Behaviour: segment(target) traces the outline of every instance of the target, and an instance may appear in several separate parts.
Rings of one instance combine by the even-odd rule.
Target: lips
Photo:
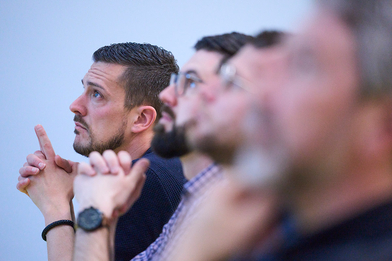
[[[83,129],[87,131],[87,128],[80,123],[79,122],[75,122],[75,128],[79,128]]]
[[[162,118],[166,120],[167,121],[173,121],[173,117],[168,113],[166,112],[162,112]]]
[[[172,119],[172,120],[175,119],[175,114],[172,109],[168,106],[167,105],[163,105],[161,109],[162,115],[163,118],[165,114],[166,115]]]
[[[73,119],[75,123],[75,129],[82,129],[88,131],[88,126],[87,124],[81,116],[77,114],[75,114],[74,119]]]

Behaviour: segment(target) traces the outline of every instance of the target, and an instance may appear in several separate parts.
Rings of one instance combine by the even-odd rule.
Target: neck
[[[293,190],[291,197],[288,201],[292,203],[294,207],[294,214],[298,222],[300,231],[305,234],[312,233],[337,224],[345,220],[356,216],[372,208],[383,204],[392,200],[392,172],[389,166],[383,168],[368,168],[361,166],[345,172],[340,175],[334,175],[337,173],[330,173],[334,176],[334,180],[330,180],[321,184],[298,188]]]
[[[211,164],[214,162],[208,157],[198,152],[191,152],[181,157],[180,159],[182,163],[184,175],[188,180],[192,179],[194,177]]]
[[[116,149],[115,152],[117,153],[122,150],[124,150],[130,153],[132,160],[137,159],[143,156],[144,153],[150,148],[153,135],[152,129],[151,131],[145,131],[140,133],[132,134],[132,136],[128,142],[127,142],[122,146]]]

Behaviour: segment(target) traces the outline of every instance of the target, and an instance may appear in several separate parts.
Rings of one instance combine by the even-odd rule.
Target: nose
[[[159,95],[160,100],[165,104],[171,107],[172,107],[176,106],[178,101],[176,96],[174,84],[173,84],[171,85],[170,85],[163,90],[161,92]]]
[[[87,109],[85,105],[85,98],[83,93],[82,95],[78,97],[75,101],[72,102],[69,108],[73,113],[78,114],[82,116],[86,116],[87,112]]]

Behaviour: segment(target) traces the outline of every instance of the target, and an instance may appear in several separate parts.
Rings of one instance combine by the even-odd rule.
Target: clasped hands
[[[78,170],[78,174],[75,179],[74,186],[75,197],[79,203],[80,210],[93,206],[98,209],[111,221],[113,221],[126,212],[140,196],[145,180],[145,174],[150,162],[146,159],[140,159],[131,167],[132,161],[128,152],[120,151],[116,156],[115,152],[108,150],[101,155],[97,152],[92,152],[89,157],[91,163],[80,163]]]
[[[44,216],[46,224],[62,219],[72,219],[73,213],[72,200],[74,192],[79,204],[81,210],[88,207],[93,206],[101,210],[109,220],[114,220],[120,215],[124,213],[137,199],[140,195],[145,179],[145,172],[149,165],[148,159],[141,159],[131,168],[131,158],[128,152],[122,151],[117,155],[112,151],[105,151],[102,156],[96,152],[91,153],[90,158],[90,164],[86,163],[77,163],[63,159],[55,153],[48,137],[44,129],[41,125],[36,125],[35,130],[40,146],[40,150],[27,156],[27,161],[19,171],[20,175],[18,179],[17,189],[28,195],[41,211]]]

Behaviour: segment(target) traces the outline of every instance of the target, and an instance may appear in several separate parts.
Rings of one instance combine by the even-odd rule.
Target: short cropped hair
[[[206,36],[202,38],[197,42],[193,48],[197,51],[203,50],[212,52],[216,52],[221,54],[224,56],[220,62],[216,72],[218,73],[221,66],[229,59],[233,56],[246,44],[254,40],[253,36],[240,33],[236,32],[222,34],[218,35]]]
[[[225,60],[226,59],[236,54],[241,47],[250,41],[254,38],[251,36],[236,32],[231,32],[233,33],[228,33],[219,35],[209,36],[204,37],[197,42],[194,47],[195,51],[203,50],[216,52],[222,54]]]
[[[288,34],[281,31],[273,30],[266,30],[261,32],[256,36],[255,35],[254,40],[251,41],[250,44],[259,49],[260,48],[265,48],[274,46],[278,44],[282,41],[283,37],[287,35]]]
[[[120,80],[124,83],[125,93],[126,93],[124,105],[126,109],[131,109],[136,106],[147,105],[154,107],[157,112],[157,119],[160,117],[162,104],[159,98],[159,93],[169,85],[170,79],[172,73],[178,73],[179,68],[172,53],[160,47],[146,43],[142,44],[132,42],[120,43],[105,46],[100,48],[93,53],[93,62],[102,62],[122,65],[127,67]]]
[[[362,97],[378,97],[392,94],[392,5],[392,1],[388,0],[319,0],[317,1],[323,8],[327,8],[346,24],[353,34],[356,41],[356,56],[359,66],[359,70],[361,79],[360,93]]]

